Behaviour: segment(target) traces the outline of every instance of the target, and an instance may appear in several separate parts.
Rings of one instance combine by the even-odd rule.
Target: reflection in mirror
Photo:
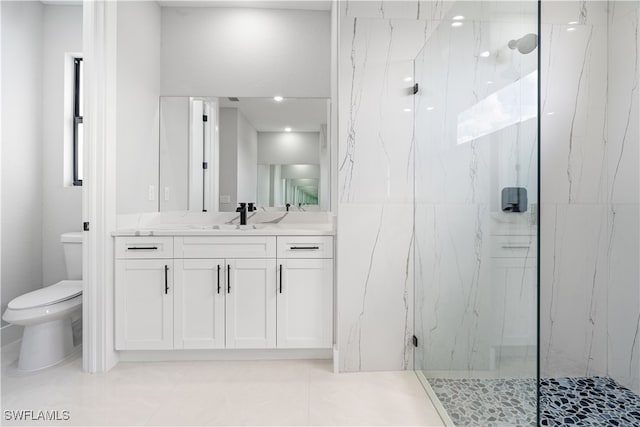
[[[319,210],[318,194],[319,196],[320,170],[319,164],[300,164],[290,165],[258,164],[258,206],[269,206],[273,207],[290,205],[299,207],[305,210]]]
[[[328,99],[286,98],[280,101],[270,98],[172,97],[160,97],[160,210],[221,211],[235,211],[238,202],[256,202],[259,208],[284,211],[288,205],[304,210],[329,210],[329,195],[330,157],[327,129],[329,105]]]

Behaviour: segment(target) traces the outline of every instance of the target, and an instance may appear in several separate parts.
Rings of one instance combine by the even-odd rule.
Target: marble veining
[[[543,33],[541,38],[543,85],[541,128],[542,154],[542,213],[541,306],[542,374],[549,376],[574,375],[610,375],[622,384],[640,392],[637,329],[640,309],[638,259],[638,138],[638,2],[582,2],[543,2]],[[575,97],[562,100],[560,88],[572,88]],[[567,131],[563,129],[562,122],[571,122]],[[569,21],[579,22],[570,28]]]
[[[359,314],[357,323],[353,325],[352,333],[350,333],[350,338],[347,344],[353,344],[353,343],[357,334],[358,362],[358,370],[362,370],[362,323],[365,311],[368,290],[374,259],[374,257],[378,243],[383,222],[384,214],[384,206],[380,213],[380,220],[372,247],[363,291],[362,298],[361,310]]]

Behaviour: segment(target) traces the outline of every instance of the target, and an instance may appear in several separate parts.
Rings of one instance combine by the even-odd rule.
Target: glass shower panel
[[[537,416],[538,162],[538,53],[537,46],[538,12],[536,2],[473,1],[452,3],[445,19],[439,21],[415,61],[415,80],[419,86],[415,108],[416,163],[415,168],[415,329],[419,344],[415,351],[415,370],[446,422],[460,426],[535,425]]]

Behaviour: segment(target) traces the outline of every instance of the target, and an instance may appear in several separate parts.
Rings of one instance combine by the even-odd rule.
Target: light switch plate
[[[155,191],[155,185],[149,185],[148,190],[148,200],[150,201],[154,201],[155,199],[156,192]]]
[[[170,187],[165,187],[164,192],[164,199],[165,201],[169,201],[170,197]]]
[[[226,204],[230,203],[230,196],[228,195],[221,195],[220,198],[220,203],[226,203]]]

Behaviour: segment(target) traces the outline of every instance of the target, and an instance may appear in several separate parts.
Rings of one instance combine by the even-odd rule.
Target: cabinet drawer
[[[176,237],[174,243],[174,252],[176,258],[275,258],[276,252],[276,238],[263,236],[234,236],[230,237],[188,236],[183,237]]]
[[[491,256],[495,258],[537,258],[537,237],[533,235],[528,235],[504,236],[491,236]]]
[[[139,259],[162,258],[173,258],[173,237],[163,236],[164,237],[144,236],[133,236],[129,237],[116,237],[115,246],[115,255],[116,259]]]
[[[277,258],[333,258],[333,236],[277,236]]]

